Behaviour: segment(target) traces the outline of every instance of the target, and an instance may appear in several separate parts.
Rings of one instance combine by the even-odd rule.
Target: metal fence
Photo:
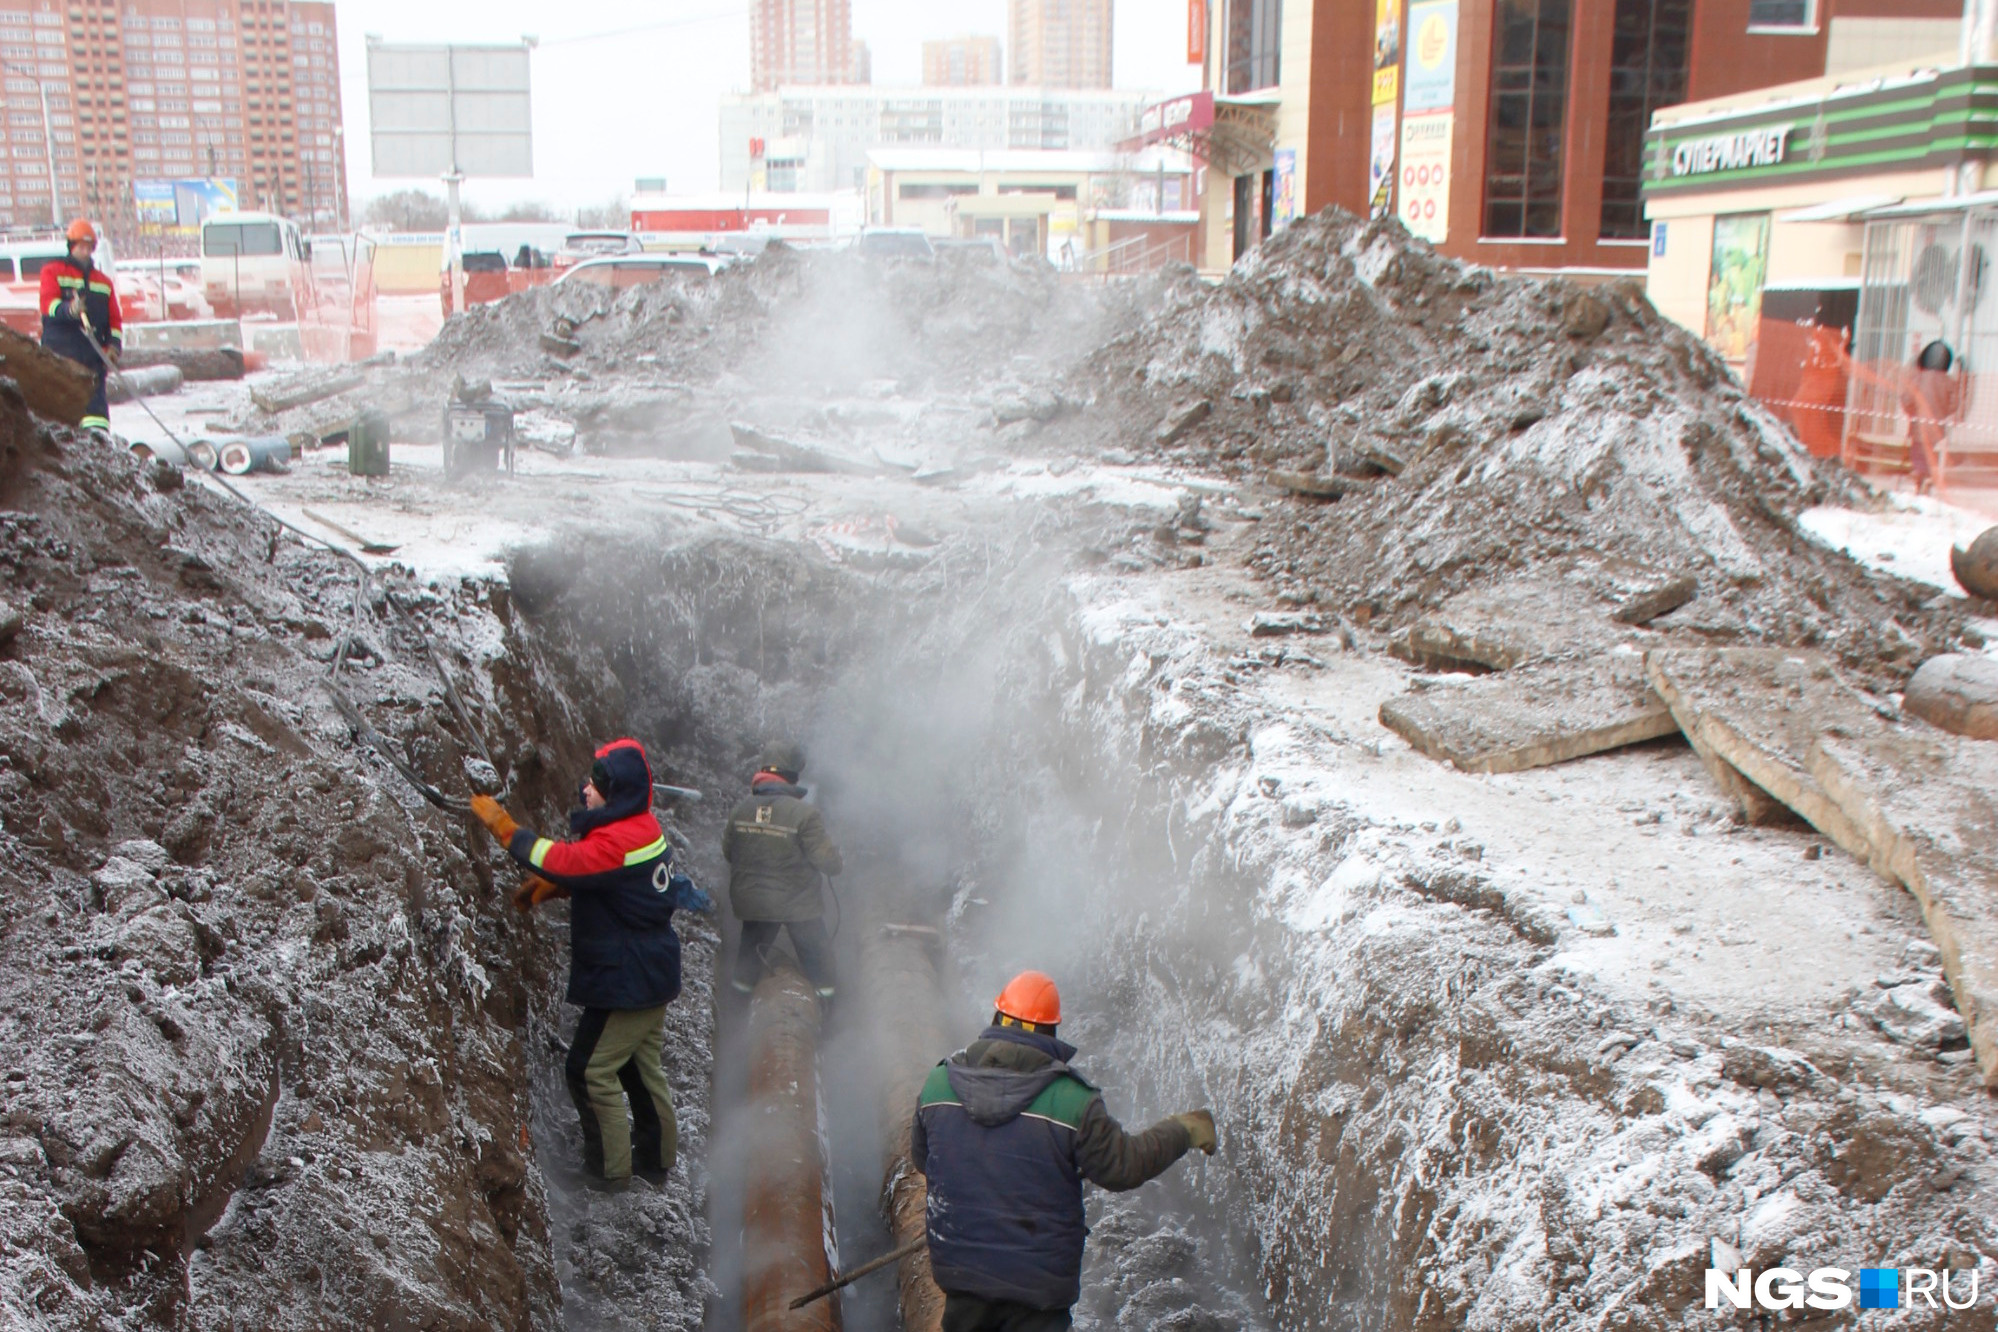
[[[1879,476],[1905,478],[1945,496],[1977,491],[1987,505],[1998,492],[1998,296],[1992,295],[1991,259],[1998,254],[1998,209],[1958,209],[1868,221],[1857,291],[1830,284],[1816,291],[1767,291],[1750,379],[1751,392],[1787,419],[1813,453],[1840,457],[1855,470]],[[1937,344],[1947,351],[1948,369],[1935,368],[1943,357],[1934,349],[1924,370],[1922,355]]]

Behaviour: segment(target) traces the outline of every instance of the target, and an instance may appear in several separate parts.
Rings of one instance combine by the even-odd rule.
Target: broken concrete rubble
[[[1642,655],[1626,650],[1580,661],[1522,667],[1454,686],[1441,686],[1391,700],[1380,707],[1380,721],[1421,751],[1468,772],[1512,772],[1557,763],[1675,733],[1679,724],[1646,679]]]
[[[1923,663],[1910,680],[1904,694],[1903,706],[1907,712],[1948,731],[1978,739],[1998,740],[1998,662],[1988,657],[1947,653]]]
[[[1767,824],[1799,816],[1862,860],[1875,864],[1873,848],[1838,804],[1820,787],[1809,771],[1809,755],[1818,736],[1825,730],[1867,734],[1883,725],[1873,706],[1846,683],[1822,654],[1774,649],[1667,649],[1651,651],[1646,660],[1649,679],[1724,792],[1739,802],[1748,823]]]
[[[1960,586],[1973,595],[1991,601],[1998,601],[1998,527],[1992,527],[1980,534],[1968,548],[1951,547],[1951,569]]]
[[[1815,783],[1832,797],[1871,853],[1870,862],[1909,890],[1920,903],[1958,1011],[1968,1026],[1969,1040],[1987,1087],[1998,1087],[1998,746],[1932,731],[1888,731],[1880,728],[1854,733],[1831,729],[1817,739],[1807,760]]]

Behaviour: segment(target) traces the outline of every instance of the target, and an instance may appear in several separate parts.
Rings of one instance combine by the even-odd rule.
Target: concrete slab
[[[1862,860],[1880,869],[1873,845],[1808,771],[1808,756],[1819,735],[1829,729],[1859,737],[1885,730],[1886,724],[1865,698],[1840,678],[1827,658],[1818,653],[1760,648],[1660,648],[1646,654],[1648,678],[1721,787],[1740,804],[1749,823],[1763,825],[1784,821],[1790,810]]]
[[[1522,579],[1457,595],[1437,611],[1418,620],[1389,645],[1395,655],[1435,669],[1485,669],[1504,672],[1530,661],[1603,652],[1631,634],[1609,618],[1613,607],[1588,587],[1557,579]]]
[[[1523,667],[1466,683],[1390,699],[1380,707],[1379,720],[1424,753],[1469,772],[1501,773],[1545,766],[1670,734],[1680,729],[1670,710],[1649,685],[1641,654],[1624,650],[1583,661]]]
[[[1814,781],[1833,798],[1874,849],[1877,866],[1907,887],[1921,905],[1986,1086],[1998,1088],[1998,793],[1998,745],[1924,729],[1898,728],[1859,736],[1824,735],[1812,746],[1808,766]]]

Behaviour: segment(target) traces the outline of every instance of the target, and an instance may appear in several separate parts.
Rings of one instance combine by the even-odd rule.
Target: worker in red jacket
[[[656,1183],[673,1168],[678,1133],[670,1090],[660,1062],[665,1007],[681,988],[681,946],[671,918],[694,885],[670,871],[671,845],[651,810],[652,778],[642,745],[627,737],[599,748],[570,825],[576,841],[557,841],[520,826],[488,795],[474,796],[471,809],[531,875],[515,903],[525,909],[552,896],[570,897],[571,967],[566,1000],[583,1008],[565,1065],[566,1078],[581,1121],[585,1161],[590,1173],[614,1190],[626,1186],[634,1171]]]
[[[40,302],[43,346],[81,365],[94,376],[94,390],[81,424],[82,428],[108,431],[107,366],[115,363],[122,348],[122,313],[110,273],[93,265],[97,234],[90,221],[79,217],[67,227],[68,256],[45,264],[40,273]]]

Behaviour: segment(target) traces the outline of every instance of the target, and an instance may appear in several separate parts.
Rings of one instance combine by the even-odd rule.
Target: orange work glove
[[[491,832],[502,845],[508,845],[520,827],[493,798],[483,794],[472,796],[470,803],[471,811]]]
[[[568,890],[538,875],[528,874],[513,894],[512,901],[517,910],[526,912],[546,901],[570,896]]]

